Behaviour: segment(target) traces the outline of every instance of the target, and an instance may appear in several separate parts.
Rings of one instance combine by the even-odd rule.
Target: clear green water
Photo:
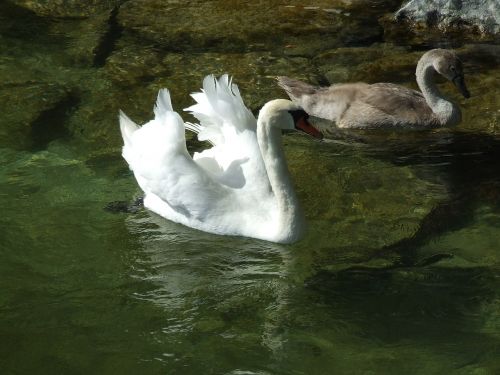
[[[470,41],[454,37],[384,33],[377,18],[397,8],[398,2],[364,1],[318,1],[312,9],[296,1],[245,2],[126,1],[111,17],[107,9],[122,2],[103,1],[82,10],[72,3],[37,8],[33,2],[12,0],[0,6],[0,370],[4,374],[495,374],[500,373],[500,198],[499,47],[492,40]],[[271,78],[281,73],[321,83],[355,80],[397,82],[413,86],[413,68],[422,51],[434,46],[455,47],[461,53],[473,98],[465,102],[445,83],[441,86],[464,108],[464,121],[457,129],[411,134],[338,133],[328,142],[318,143],[297,135],[284,137],[289,165],[310,224],[305,240],[287,247],[252,239],[215,236],[170,223],[142,209],[128,213],[113,213],[104,209],[112,201],[133,201],[141,193],[121,156],[116,112],[121,107],[139,122],[149,118],[157,88],[167,86],[172,90],[177,109],[190,104],[188,93],[197,90],[205,73],[232,73],[253,111],[269,99],[283,95]],[[191,150],[202,146],[190,140]]]

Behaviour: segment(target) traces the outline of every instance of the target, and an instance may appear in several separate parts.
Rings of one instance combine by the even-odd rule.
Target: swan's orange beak
[[[323,138],[323,134],[318,130],[311,125],[306,119],[305,117],[300,117],[296,122],[295,127],[300,130],[316,138],[321,139]]]

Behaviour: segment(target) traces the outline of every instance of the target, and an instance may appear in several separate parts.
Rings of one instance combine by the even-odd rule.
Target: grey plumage
[[[417,81],[422,92],[391,83],[377,83],[373,84],[359,83],[334,84],[328,87],[316,87],[288,77],[277,77],[278,85],[284,89],[292,100],[298,104],[310,115],[329,120],[334,121],[339,128],[379,128],[383,127],[402,128],[427,128],[456,125],[461,119],[460,109],[454,104],[448,101],[441,96],[434,83],[433,79],[435,71],[444,76],[454,83],[466,98],[469,94],[463,79],[462,65],[456,54],[451,51],[439,49],[435,49],[424,54],[417,65]]]

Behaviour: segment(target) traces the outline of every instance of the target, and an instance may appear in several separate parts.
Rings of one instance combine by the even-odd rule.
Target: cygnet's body
[[[436,72],[454,83],[463,96],[467,99],[470,95],[465,84],[461,61],[453,51],[441,49],[434,49],[424,54],[418,62],[416,73],[417,82],[422,92],[416,91],[399,85],[388,83],[378,83],[372,84],[358,83],[335,84],[328,87],[317,87],[286,77],[278,77],[278,83],[288,94],[292,100],[303,108],[310,115],[329,120],[334,121],[339,128],[405,128],[422,129],[457,125],[461,120],[461,112],[459,107],[442,96],[434,82]]]

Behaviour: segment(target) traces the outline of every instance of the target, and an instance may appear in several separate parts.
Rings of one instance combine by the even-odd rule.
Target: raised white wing
[[[193,160],[223,184],[234,188],[270,190],[256,135],[257,122],[250,110],[244,104],[237,85],[233,83],[226,73],[217,80],[212,74],[204,78],[202,91],[191,95],[197,103],[186,110],[199,120],[199,124],[186,123],[186,128],[197,133],[199,141],[208,141],[214,146],[200,153],[194,153]]]

